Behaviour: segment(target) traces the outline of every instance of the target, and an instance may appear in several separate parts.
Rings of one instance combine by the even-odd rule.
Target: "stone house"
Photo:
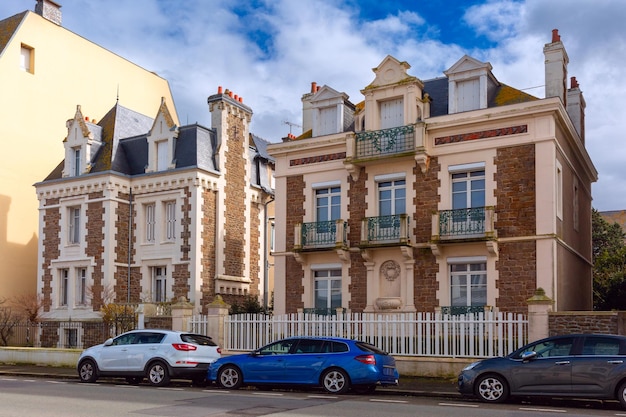
[[[34,4],[34,11],[26,11],[10,16],[0,16],[0,107],[4,120],[12,122],[0,125],[0,135],[3,151],[0,156],[3,173],[0,177],[0,281],[0,299],[35,295],[37,287],[38,202],[31,186],[46,176],[63,156],[63,147],[53,138],[63,138],[65,134],[64,122],[72,113],[77,103],[81,103],[88,116],[103,115],[109,110],[117,95],[121,96],[125,105],[143,114],[154,115],[159,107],[161,97],[165,97],[168,103],[173,103],[169,82],[151,70],[145,68],[69,30],[62,25],[61,0],[28,0],[19,3]],[[24,163],[24,157],[15,157],[23,153],[25,144],[28,144],[28,163]],[[172,118],[178,124],[178,118],[174,108],[170,108]],[[75,3],[69,2],[68,7],[80,7]],[[101,7],[111,7],[104,2]]]
[[[207,305],[220,293],[226,302],[236,303],[246,295],[267,299],[270,285],[268,234],[271,229],[273,192],[273,159],[266,153],[267,142],[249,132],[252,110],[243,103],[243,99],[221,88],[208,98],[212,128],[195,124],[179,127],[172,119],[167,101],[162,100],[156,116],[151,118],[117,104],[99,121],[85,119],[81,105],[77,107],[74,117],[67,121],[67,136],[63,142],[66,157],[45,179],[35,185],[40,205],[39,225],[38,290],[44,301],[44,319],[49,320],[98,320],[102,306],[108,303],[169,302],[183,297],[193,303],[196,312],[206,312]]]
[[[285,220],[276,224],[275,279],[275,313],[319,310],[333,314],[337,308],[358,312],[461,312],[487,309],[511,312],[527,313],[527,301],[539,287],[554,301],[554,310],[592,310],[591,217],[591,184],[597,180],[597,172],[585,148],[584,99],[574,76],[568,89],[568,56],[556,30],[545,48],[545,98],[539,98],[497,81],[490,64],[465,55],[439,78],[424,81],[407,73],[411,65],[388,56],[373,70],[375,79],[361,91],[365,99],[354,105],[346,94],[312,82],[311,91],[303,95],[303,135],[288,137],[268,149],[276,161],[276,218]]]

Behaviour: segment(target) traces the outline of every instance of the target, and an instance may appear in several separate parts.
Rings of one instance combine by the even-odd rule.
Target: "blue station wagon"
[[[227,389],[237,389],[245,385],[265,387],[292,385],[323,387],[328,393],[341,394],[351,389],[358,393],[373,392],[377,386],[397,385],[399,377],[394,357],[370,344],[356,340],[339,338],[300,338],[296,337],[280,340],[249,353],[223,357],[209,366],[207,380]]]

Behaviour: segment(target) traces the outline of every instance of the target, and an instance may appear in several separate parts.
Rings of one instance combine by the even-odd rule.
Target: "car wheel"
[[[91,383],[96,381],[97,377],[97,369],[96,365],[94,361],[90,359],[86,359],[80,363],[78,370],[79,376],[81,382]]]
[[[147,373],[147,377],[151,385],[156,386],[166,386],[169,382],[169,375],[167,367],[164,363],[160,361],[156,361],[149,365]]]
[[[322,377],[322,385],[325,390],[329,393],[336,394],[342,394],[348,391],[350,387],[349,377],[343,370],[339,369],[330,369],[325,372]]]
[[[620,385],[620,386],[618,390],[617,397],[622,407],[622,408],[626,408],[626,382],[625,382]]]
[[[487,375],[480,378],[476,386],[476,393],[481,401],[493,403],[498,403],[506,401],[509,395],[509,390],[507,382],[502,376],[496,375]]]
[[[125,378],[127,383],[132,385],[136,385],[140,384],[143,380],[143,377],[127,377]]]
[[[359,386],[354,386],[352,387],[352,391],[356,394],[363,395],[370,394],[374,393],[376,389],[376,385],[357,385]]]
[[[234,366],[230,365],[226,365],[221,368],[218,373],[217,381],[220,386],[224,388],[231,389],[237,389],[241,387],[243,383],[242,375],[240,369]]]

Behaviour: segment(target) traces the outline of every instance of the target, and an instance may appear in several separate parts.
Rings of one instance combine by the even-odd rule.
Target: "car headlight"
[[[471,370],[477,366],[480,362],[481,361],[477,361],[470,364],[463,368],[463,371],[467,371]]]

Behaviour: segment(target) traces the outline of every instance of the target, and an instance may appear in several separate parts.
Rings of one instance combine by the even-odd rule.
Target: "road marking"
[[[373,402],[391,403],[406,403],[409,401],[399,400],[385,400],[371,399],[368,401]]]
[[[335,396],[319,395],[309,395],[306,397],[316,399],[336,399],[339,398]]]
[[[66,382],[60,381],[46,381],[46,382],[54,384],[66,384]]]
[[[204,389],[206,390],[201,390],[204,392],[218,394],[224,393],[229,394],[230,392],[231,391],[221,390],[212,390]]]
[[[262,392],[255,392],[251,393],[254,395],[265,396],[282,396],[285,394],[280,393],[276,393]]]
[[[562,413],[566,413],[567,411],[568,410],[554,409],[532,408],[528,407],[529,408],[524,407],[520,407],[519,410],[528,411],[545,412]]]
[[[178,391],[182,391],[185,389],[181,388],[177,388],[165,387],[157,387],[157,389],[162,390]]]
[[[470,404],[452,403],[440,403],[437,405],[442,406],[461,407],[477,408],[480,406],[475,404]]]
[[[119,384],[114,384],[115,387],[130,388],[137,389],[141,387],[135,385]]]
[[[15,378],[2,378],[2,380],[7,381],[16,381],[19,379]]]

